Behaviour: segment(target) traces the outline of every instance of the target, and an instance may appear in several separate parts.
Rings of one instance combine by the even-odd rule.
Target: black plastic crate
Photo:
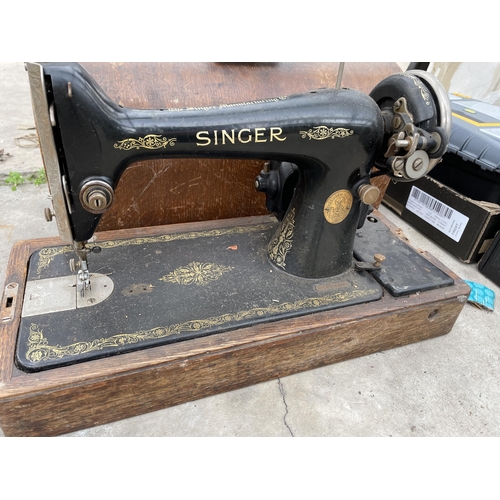
[[[500,107],[458,95],[450,95],[452,114],[452,131],[448,150],[443,159],[428,175],[433,178],[469,198],[480,201],[500,204]]]

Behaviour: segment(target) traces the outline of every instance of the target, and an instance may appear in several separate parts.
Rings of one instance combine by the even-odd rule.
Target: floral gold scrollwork
[[[191,285],[204,286],[210,282],[218,280],[225,273],[231,271],[234,267],[208,263],[193,262],[185,266],[180,267],[159,279],[161,281],[185,285]]]
[[[129,138],[119,141],[114,144],[114,148],[128,151],[132,149],[152,149],[150,150],[166,148],[168,146],[174,146],[177,139],[175,138],[168,138],[160,136],[162,135],[149,134],[144,137],[134,138]]]
[[[69,356],[75,356],[112,347],[119,347],[147,340],[165,337],[174,333],[173,329],[157,328],[145,331],[139,331],[132,334],[118,334],[110,337],[78,342],[65,346],[56,345],[54,346],[48,344],[48,340],[44,337],[43,332],[35,323],[31,324],[28,340],[28,350],[26,354],[26,358],[33,363],[54,359],[58,359]]]
[[[33,363],[79,355],[112,347],[120,347],[133,344],[147,340],[161,339],[166,337],[183,333],[196,332],[206,328],[226,325],[231,322],[237,322],[269,315],[297,311],[309,308],[317,308],[346,302],[374,294],[377,290],[360,290],[354,289],[344,292],[339,292],[321,297],[316,297],[304,299],[293,302],[285,302],[265,307],[257,307],[235,313],[228,313],[200,320],[191,320],[163,327],[157,327],[147,330],[141,330],[134,333],[120,333],[109,337],[96,339],[89,341],[76,342],[66,346],[50,345],[39,326],[33,322],[30,328],[26,358]]]
[[[147,237],[141,237],[129,239],[109,241],[98,242],[99,247],[103,249],[115,248],[125,246],[140,245],[152,243],[167,242],[178,240],[187,240],[205,237],[215,237],[230,234],[242,234],[257,231],[261,231],[269,228],[269,224],[258,224],[251,226],[242,226],[233,228],[221,229],[183,233],[179,233]],[[43,269],[49,266],[51,262],[57,255],[69,253],[73,251],[72,246],[64,246],[62,247],[54,247],[44,248],[38,252],[39,258],[37,269],[37,274],[40,274]]]
[[[343,127],[336,128],[324,126],[318,126],[313,128],[306,131],[300,131],[301,137],[305,138],[317,140],[324,140],[330,138],[332,139],[337,138],[344,138],[353,135],[354,131],[350,129],[342,128]]]
[[[286,216],[273,239],[271,241],[268,248],[268,253],[270,258],[275,264],[284,269],[286,265],[285,260],[287,254],[292,247],[292,243],[295,224],[295,208],[293,208]]]
[[[64,246],[62,247],[54,247],[44,248],[39,251],[39,258],[37,268],[37,274],[40,274],[43,269],[49,266],[50,263],[57,255],[71,252],[74,249],[70,246]]]

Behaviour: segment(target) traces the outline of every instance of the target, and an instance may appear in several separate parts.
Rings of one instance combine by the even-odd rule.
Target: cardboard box
[[[413,183],[390,182],[382,202],[435,242],[465,263],[477,262],[490,246],[496,234],[500,229],[500,206],[493,203],[473,200],[463,195],[434,179],[426,176]]]

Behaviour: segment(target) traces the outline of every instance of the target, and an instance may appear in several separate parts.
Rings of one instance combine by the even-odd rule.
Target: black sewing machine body
[[[392,76],[380,83],[369,96],[350,89],[323,89],[301,94],[233,104],[181,109],[142,110],[125,108],[111,101],[79,64],[29,64],[28,68],[35,116],[55,214],[45,213],[49,220],[55,215],[61,239],[72,246],[44,249],[32,255],[15,362],[24,370],[35,371],[179,341],[381,299],[385,292],[396,297],[452,285],[453,280],[400,242],[374,217],[367,217],[379,192],[370,183],[374,165],[400,181],[412,181],[433,167],[446,147],[449,121],[446,96],[436,82],[410,74]],[[266,193],[267,207],[278,218],[257,223],[223,223],[219,229],[212,221],[207,228],[114,242],[98,241],[90,243],[102,214],[112,205],[120,176],[132,162],[161,156],[174,158],[193,157],[261,159],[270,162],[256,179],[256,188]],[[68,265],[79,274],[68,276]],[[75,251],[79,261],[69,258]]]
[[[294,220],[294,243],[286,257],[286,271],[299,276],[315,278],[339,274],[351,265],[353,241],[359,218],[361,202],[354,189],[362,183],[369,183],[369,174],[383,137],[383,124],[380,109],[370,97],[358,91],[325,89],[305,94],[267,99],[262,101],[191,109],[141,110],[123,108],[110,100],[80,65],[44,65],[47,93],[54,106],[54,134],[61,174],[67,184],[67,202],[73,240],[80,242],[89,240],[97,227],[101,214],[111,201],[122,172],[133,162],[151,157],[198,157],[251,158],[294,163],[298,168],[299,174],[294,197],[288,209]],[[98,191],[104,186],[102,205],[93,210],[84,200],[86,186]],[[340,194],[331,203],[340,213],[332,215],[334,224],[325,218],[325,203],[335,192]]]
[[[372,92],[373,98],[355,90],[317,90],[306,94],[265,99],[260,101],[189,109],[146,110],[126,109],[111,101],[79,64],[28,64],[28,68],[37,123],[50,186],[54,188],[54,208],[62,239],[74,244],[83,272],[87,273],[85,243],[92,237],[101,216],[113,203],[115,188],[124,169],[135,161],[150,157],[197,157],[258,158],[273,161],[276,168],[288,161],[298,175],[288,202],[281,208],[280,219],[287,213],[286,226],[293,225],[293,243],[286,255],[287,272],[298,276],[316,278],[339,274],[350,267],[355,230],[359,227],[361,201],[368,205],[374,201],[369,180],[373,164],[392,170],[399,180],[418,178],[431,168],[428,157],[439,158],[446,148],[449,132],[438,127],[449,129],[449,107],[442,102],[447,99],[439,85],[432,81],[430,86],[413,74],[397,75],[384,80]],[[282,196],[265,173],[257,181],[257,187],[267,193],[268,199]],[[271,247],[269,253],[270,259],[283,268],[285,263],[277,259]],[[285,183],[280,182],[279,191],[283,191]]]

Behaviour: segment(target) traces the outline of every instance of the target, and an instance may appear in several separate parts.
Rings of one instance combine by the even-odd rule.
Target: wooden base
[[[429,255],[424,256],[456,280],[453,286],[395,299],[386,292],[382,300],[272,323],[259,325],[210,336],[31,374],[20,372],[13,363],[27,272],[27,263],[32,252],[49,245],[62,244],[58,239],[41,239],[21,242],[13,248],[7,274],[6,289],[0,310],[3,320],[0,326],[0,425],[6,436],[45,436],[62,434],[115,421],[307,370],[446,334],[451,330],[467,299],[469,287]],[[98,234],[99,240],[162,234],[172,230],[172,226],[114,231]],[[209,229],[216,221],[181,225],[192,230]],[[378,212],[376,216],[396,233],[395,228]],[[17,289],[8,284],[17,284]]]

